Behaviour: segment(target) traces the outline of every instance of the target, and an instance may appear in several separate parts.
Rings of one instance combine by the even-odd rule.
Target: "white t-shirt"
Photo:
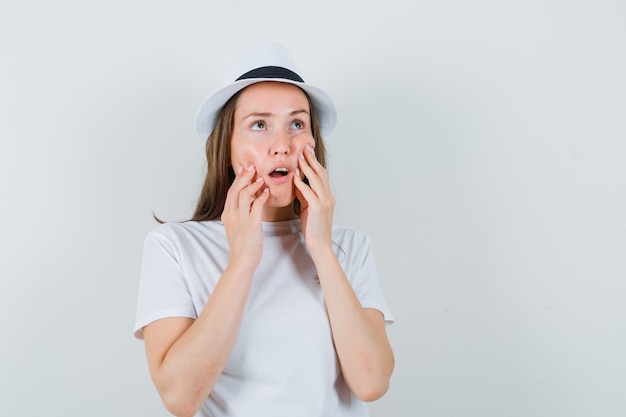
[[[196,416],[201,417],[361,417],[368,416],[367,406],[353,395],[343,380],[334,347],[323,295],[314,264],[306,248],[298,220],[270,223],[263,223],[264,235],[262,259],[255,272],[236,342],[224,371]],[[135,336],[141,339],[143,327],[158,319],[169,317],[198,318],[228,263],[228,245],[222,221],[165,223],[151,232],[145,240],[135,327]],[[369,238],[361,232],[347,228],[333,227],[333,239],[336,254],[362,306],[381,310],[386,322],[391,323],[393,319],[379,287],[377,272]]]

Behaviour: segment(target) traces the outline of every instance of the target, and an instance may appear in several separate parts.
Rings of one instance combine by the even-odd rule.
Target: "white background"
[[[223,1],[7,1],[0,6],[0,184],[1,188],[0,277],[0,416],[167,416],[148,377],[142,343],[132,338],[141,249],[145,234],[155,226],[151,212],[171,221],[190,216],[204,175],[202,144],[195,136],[193,120],[198,104],[220,84],[229,66],[243,52],[262,41],[277,40],[290,50],[305,80],[325,88],[337,100],[339,125],[328,138],[333,184],[337,198],[336,223],[365,230],[373,240],[384,291],[398,321],[389,330],[397,362],[389,393],[370,407],[373,417],[406,416],[625,416],[626,408],[626,3],[617,0],[529,1],[464,0],[382,1]]]

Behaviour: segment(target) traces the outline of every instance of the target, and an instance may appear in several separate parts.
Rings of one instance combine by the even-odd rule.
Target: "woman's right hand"
[[[263,241],[263,233],[262,220],[263,208],[269,196],[269,191],[267,187],[263,188],[264,182],[261,177],[253,181],[256,172],[255,167],[252,165],[246,169],[242,167],[238,169],[235,180],[229,189],[221,218],[224,225],[230,249],[229,264],[235,263],[255,269],[261,260]]]
[[[227,194],[222,217],[230,250],[229,262],[198,318],[170,317],[154,321],[144,328],[144,336],[150,371],[161,398],[170,412],[175,415],[194,415],[208,396],[222,373],[230,355],[236,339],[248,296],[253,274],[261,259],[263,242],[262,213],[270,192],[262,181],[254,180],[256,170],[251,166],[246,170],[240,168]]]

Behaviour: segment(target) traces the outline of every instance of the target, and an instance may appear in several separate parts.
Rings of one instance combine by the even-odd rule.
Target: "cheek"
[[[259,157],[260,150],[256,147],[251,144],[233,143],[231,145],[231,161],[234,167],[241,164],[248,164],[255,163],[259,160],[258,155]]]
[[[312,135],[310,134],[304,134],[297,136],[294,140],[294,145],[295,149],[298,153],[304,150],[306,145],[310,145],[313,148],[315,148],[315,141]]]

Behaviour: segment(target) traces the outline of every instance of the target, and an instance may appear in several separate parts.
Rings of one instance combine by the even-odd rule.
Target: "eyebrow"
[[[253,112],[244,117],[244,119],[247,119],[251,117],[269,117],[274,115],[273,113],[263,112]],[[308,110],[302,109],[298,109],[300,110],[295,110],[289,113],[290,116],[294,116],[294,115],[302,113],[309,114]]]

